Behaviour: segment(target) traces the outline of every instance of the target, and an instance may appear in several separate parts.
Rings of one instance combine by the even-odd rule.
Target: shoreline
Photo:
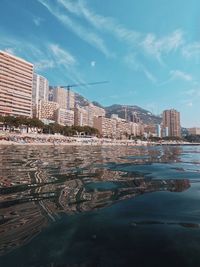
[[[32,134],[20,134],[4,133],[0,133],[0,146],[9,146],[7,145],[14,146],[55,146],[53,147],[62,146],[168,146],[196,146],[200,145],[200,143],[194,143],[175,141],[167,141],[159,142],[143,141],[139,139],[137,140],[117,140],[104,138],[90,137],[68,137],[60,135],[54,135]]]

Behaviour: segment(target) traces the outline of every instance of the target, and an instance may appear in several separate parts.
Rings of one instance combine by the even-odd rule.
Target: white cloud
[[[131,53],[133,54],[130,54],[124,57],[123,62],[124,60],[124,62],[127,66],[135,71],[143,72],[147,79],[148,78],[151,82],[156,83],[157,81],[156,77],[148,70],[148,68],[137,60],[137,57],[135,53]]]
[[[184,91],[184,94],[190,97],[194,97],[195,98],[200,97],[200,88],[198,87],[196,88],[189,89]]]
[[[43,59],[44,60],[41,60],[37,62],[35,62],[34,67],[35,65],[35,70],[38,71],[43,71],[47,69],[50,69],[55,67],[55,63],[51,60],[47,60]]]
[[[107,17],[97,14],[93,11],[87,7],[85,1],[79,1],[78,3],[79,15],[81,15],[93,26],[100,30],[108,31],[116,37],[121,41],[126,41],[132,44],[132,46],[141,35],[138,31],[130,30],[125,27],[119,23],[114,19],[110,17]],[[65,2],[66,5],[66,1],[62,0],[58,0],[64,2]]]
[[[57,0],[58,3],[62,5],[70,12],[77,15],[80,15],[80,6],[77,2],[68,0],[68,1],[61,0]]]
[[[186,104],[188,107],[192,107],[193,105],[193,103],[192,102],[189,102]]]
[[[189,74],[186,73],[179,70],[173,70],[171,71],[170,72],[170,76],[171,76],[170,80],[180,79],[186,81],[192,81],[193,79],[193,77]]]
[[[189,44],[185,45],[182,49],[182,53],[185,58],[190,59],[198,59],[196,60],[200,59],[200,42],[196,42]]]
[[[183,35],[183,31],[181,30],[177,30],[172,33],[166,36],[159,38],[157,37],[153,34],[147,34],[147,35],[143,41],[141,42],[141,46],[144,50],[146,52],[151,55],[155,56],[160,62],[162,62],[161,60],[162,54],[167,54],[179,48],[184,42]]]
[[[60,73],[58,83],[62,82],[63,83],[68,81],[75,83],[86,83],[79,71],[77,69],[78,62],[76,58],[67,50],[62,48],[57,44],[52,43],[48,44],[47,42],[39,42],[35,44],[24,39],[9,37],[6,36],[0,32],[0,49],[5,50],[5,46],[7,48],[7,52],[15,51],[15,55],[23,58],[33,63],[35,68],[35,71],[40,72],[44,71],[48,69],[54,69],[58,73]],[[57,77],[51,77],[56,81]],[[61,77],[62,74],[63,80]]]
[[[58,3],[68,11],[80,17],[82,17],[95,28],[100,31],[108,32],[118,39],[119,41],[128,43],[128,44],[132,46],[137,44],[142,36],[142,34],[136,31],[128,29],[111,17],[107,17],[97,14],[91,9],[88,8],[85,1],[81,0],[77,2],[61,0],[57,0]]]
[[[195,94],[196,91],[193,89],[188,89],[190,90],[184,91],[184,94],[191,96]]]
[[[49,49],[52,53],[56,63],[59,65],[60,64],[67,65],[65,66],[73,65],[77,63],[75,57],[71,55],[68,51],[64,50],[61,48],[56,44],[50,44],[49,47]]]
[[[178,29],[168,35],[159,38],[155,35],[151,33],[147,34],[147,35],[134,30],[128,29],[119,23],[114,19],[110,17],[106,17],[95,13],[92,9],[88,8],[85,0],[80,0],[77,2],[62,0],[57,0],[62,7],[66,8],[67,11],[72,13],[80,17],[84,17],[92,26],[101,31],[106,31],[110,33],[114,36],[120,41],[125,42],[131,47],[139,48],[142,52],[154,56],[159,62],[163,64],[162,59],[162,55],[174,51],[180,47],[184,43],[183,32],[181,29]]]
[[[39,17],[35,17],[34,16],[33,21],[36,26],[40,26],[41,22],[45,19]]]
[[[145,75],[151,82],[156,83],[157,79],[156,78],[150,71],[145,68],[147,67],[142,66],[142,68],[141,68],[143,71]]]
[[[7,47],[9,48],[5,48],[4,51],[10,54],[14,54],[13,55],[15,54],[15,49],[13,48]]]
[[[76,34],[78,37],[87,42],[103,53],[106,57],[114,57],[113,52],[109,51],[103,39],[98,35],[94,32],[89,29],[84,27],[68,17],[66,14],[64,14],[57,9],[59,8],[55,8],[49,4],[51,2],[44,0],[37,0],[48,9],[50,13],[56,17],[59,21],[63,23],[63,25]]]

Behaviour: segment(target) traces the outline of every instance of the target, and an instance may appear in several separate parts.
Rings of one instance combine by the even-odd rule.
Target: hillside
[[[106,116],[110,118],[111,114],[119,114],[117,115],[121,118],[125,118],[125,113],[127,113],[127,117],[128,119],[131,118],[132,114],[135,113],[136,115],[143,123],[148,124],[157,124],[161,123],[161,118],[158,116],[152,114],[151,112],[140,107],[135,105],[127,105],[126,107],[123,105],[116,104],[106,107],[105,108],[106,112]]]
[[[98,103],[98,102],[95,101],[91,103],[95,104],[94,105],[104,108],[106,111],[106,117],[108,117],[108,118],[113,114],[119,114],[117,115],[121,118],[125,118],[125,108],[126,110],[128,119],[131,118],[131,117],[134,112],[137,116],[143,123],[148,124],[157,124],[161,123],[161,117],[155,115],[151,113],[151,112],[140,107],[135,105],[128,105],[127,104],[126,109],[124,105],[116,104],[110,105],[112,106],[105,107]],[[85,106],[89,104],[91,102],[85,98],[82,96],[76,93],[75,96],[75,102],[81,106]]]

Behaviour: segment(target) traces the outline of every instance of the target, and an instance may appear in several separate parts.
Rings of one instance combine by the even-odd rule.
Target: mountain
[[[75,103],[82,107],[85,106],[86,106],[90,103],[92,103],[90,101],[79,94],[77,93],[75,93]]]
[[[151,112],[140,107],[135,105],[124,105],[116,104],[106,107],[102,106],[102,105],[95,101],[92,102],[95,106],[97,106],[105,109],[106,113],[106,117],[110,118],[109,117],[113,114],[117,114],[120,118],[125,118],[125,112],[128,119],[133,115],[133,112],[140,120],[142,122],[146,124],[160,124],[162,119],[160,117],[153,114]],[[91,102],[87,99],[77,93],[75,93],[75,101],[78,105],[82,107],[87,105]]]
[[[157,116],[151,113],[151,112],[140,107],[135,105],[123,105],[115,104],[107,107],[105,107],[106,113],[106,117],[110,117],[112,114],[116,114],[121,118],[125,118],[125,116],[129,119],[134,113],[136,117],[140,119],[140,121],[146,124],[160,124],[162,119],[160,116]]]

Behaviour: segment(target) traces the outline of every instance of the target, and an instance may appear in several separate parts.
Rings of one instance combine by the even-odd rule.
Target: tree
[[[200,143],[200,135],[187,135],[186,137],[185,135],[185,140],[189,142],[196,143]]]

